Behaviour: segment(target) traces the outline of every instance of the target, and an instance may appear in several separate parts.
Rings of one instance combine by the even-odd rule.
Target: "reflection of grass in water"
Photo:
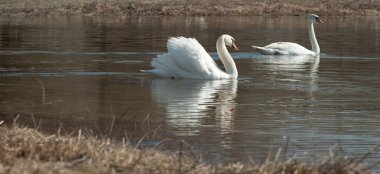
[[[120,0],[46,0],[0,0],[0,15],[14,14],[29,15],[57,15],[77,14],[100,15],[302,15],[310,13],[318,13],[324,15],[352,15],[356,16],[369,15],[379,15],[380,1],[376,0],[316,0],[312,1],[298,0],[220,0],[190,0],[186,1],[182,0]]]
[[[165,153],[152,149],[138,149],[130,144],[127,140],[123,139],[123,143],[117,143],[109,138],[99,138],[78,131],[76,136],[71,135],[65,136],[58,133],[51,135],[46,135],[34,129],[22,127],[15,124],[10,126],[1,125],[0,121],[0,173],[258,173],[337,173],[341,174],[348,173],[372,173],[364,166],[363,162],[372,152],[360,157],[354,159],[348,158],[330,149],[330,156],[322,160],[318,160],[313,163],[308,163],[298,160],[292,158],[288,159],[283,159],[286,150],[280,148],[274,157],[269,157],[267,161],[262,164],[245,164],[237,162],[233,163],[214,166],[202,162],[197,158],[193,159],[182,154],[182,146],[187,144],[180,141],[179,145],[181,150],[177,153]]]

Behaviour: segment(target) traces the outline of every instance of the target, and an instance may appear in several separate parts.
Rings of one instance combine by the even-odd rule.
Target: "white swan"
[[[256,46],[250,45],[254,48],[258,50],[261,54],[268,55],[310,55],[314,56],[320,54],[320,48],[317,41],[314,30],[313,24],[315,21],[319,23],[323,23],[323,22],[318,15],[312,14],[308,16],[308,29],[310,40],[311,40],[312,50],[309,50],[302,46],[296,43],[286,42],[279,42],[273,43],[263,47]]]
[[[162,54],[153,59],[151,64],[155,69],[149,70],[143,70],[141,71],[163,77],[176,78],[205,79],[237,79],[238,72],[235,64],[225,45],[229,46],[238,51],[234,38],[228,35],[221,35],[216,42],[216,48],[219,56],[225,68],[226,72],[223,71],[219,68],[211,57],[197,40],[193,38],[175,37],[169,38],[167,43],[168,53]]]

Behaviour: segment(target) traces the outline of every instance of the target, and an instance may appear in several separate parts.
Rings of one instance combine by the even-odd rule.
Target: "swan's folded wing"
[[[296,43],[288,42],[277,42],[268,45],[264,47],[266,50],[269,50],[274,53],[278,55],[302,55],[313,54],[313,52],[300,45]]]
[[[277,48],[272,48],[262,47],[250,45],[255,49],[258,50],[261,54],[266,55],[287,55],[288,53],[288,52],[276,49]]]

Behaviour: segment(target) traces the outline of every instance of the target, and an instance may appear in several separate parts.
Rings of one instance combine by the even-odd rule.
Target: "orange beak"
[[[239,50],[235,42],[232,42],[232,47],[235,51],[239,51]]]

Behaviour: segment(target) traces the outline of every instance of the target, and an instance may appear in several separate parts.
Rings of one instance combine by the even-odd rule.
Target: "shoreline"
[[[336,173],[374,173],[364,161],[364,160],[377,151],[377,147],[371,150],[363,156],[351,157],[345,156],[339,147],[333,147],[325,150],[330,152],[328,156],[323,157],[307,162],[291,157],[286,157],[287,147],[279,148],[275,156],[269,155],[267,160],[261,164],[249,162],[234,162],[230,163],[213,165],[203,162],[200,156],[191,157],[187,152],[182,150],[190,147],[186,143],[178,140],[181,147],[179,152],[165,152],[158,149],[150,148],[139,148],[138,145],[134,145],[129,142],[128,137],[123,137],[122,141],[116,140],[109,137],[97,137],[82,130],[78,130],[68,135],[62,135],[59,130],[54,134],[46,134],[41,132],[36,128],[23,127],[14,123],[8,126],[4,124],[4,121],[0,121],[0,173],[115,173],[228,173],[255,173],[259,174],[270,173]]]
[[[226,1],[222,0],[214,2],[210,0],[200,1],[184,1],[179,0],[169,1],[160,0],[144,1],[140,1],[130,2],[132,1],[100,0],[96,1],[90,0],[82,0],[76,1],[72,0],[60,1],[56,0],[50,3],[45,0],[31,0],[24,2],[21,0],[1,0],[3,4],[0,8],[0,16],[70,16],[75,15],[98,16],[304,16],[311,13],[315,13],[324,16],[380,16],[380,1],[372,0],[338,0],[334,1],[330,0],[325,1],[319,0],[312,1],[290,0],[285,0],[280,2],[273,0],[257,0],[253,1],[243,0],[234,0]]]

